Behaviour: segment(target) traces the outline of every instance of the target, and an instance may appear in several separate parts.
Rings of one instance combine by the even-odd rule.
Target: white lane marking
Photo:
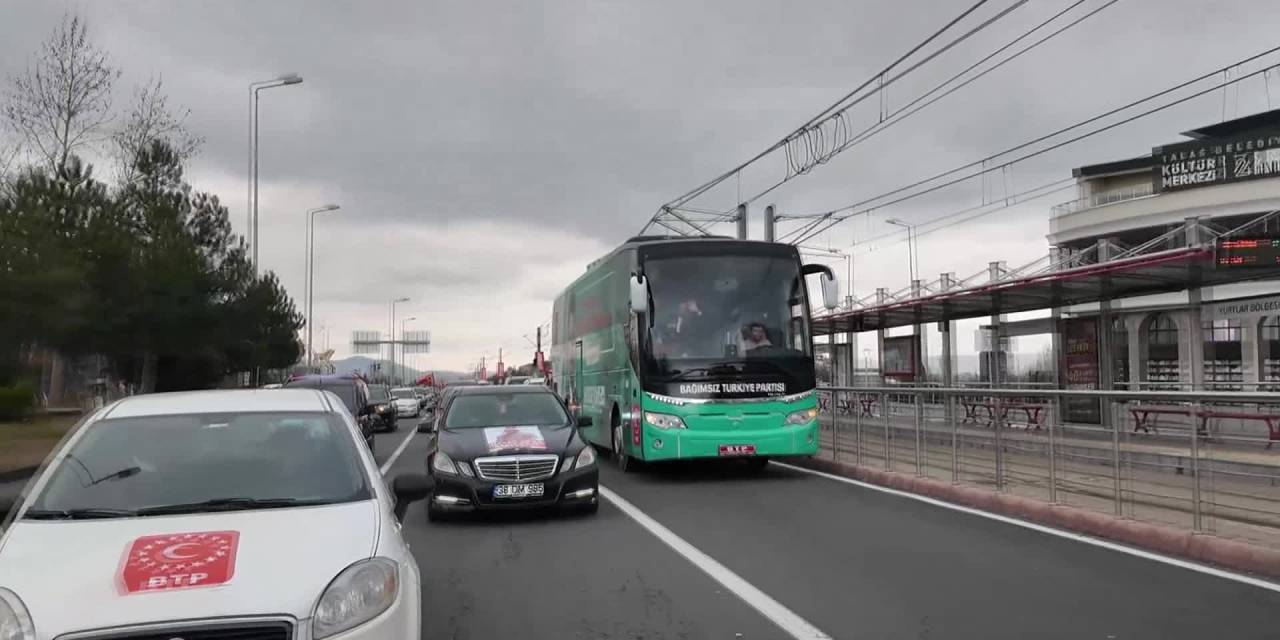
[[[723,586],[774,623],[796,640],[832,640],[829,636],[724,566],[683,539],[602,484],[599,488],[600,494],[616,506],[624,513]]]
[[[380,473],[385,476],[387,472],[394,463],[407,447],[412,439],[417,433],[416,425],[414,428],[410,429],[408,434],[397,448],[379,469]]]
[[[1280,592],[1280,583],[1274,582],[1140,549],[1066,530],[1056,528],[948,502],[934,498],[868,483],[824,472],[774,461],[770,464],[897,496],[911,499],[937,506],[1010,524],[1067,539],[1206,574],[1246,584],[1275,592]]]

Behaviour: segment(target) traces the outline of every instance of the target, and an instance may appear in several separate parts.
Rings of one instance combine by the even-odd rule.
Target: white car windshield
[[[43,519],[148,515],[346,502],[371,499],[372,493],[354,441],[342,420],[326,413],[221,413],[110,419],[92,423],[58,463],[50,479],[25,515]]]

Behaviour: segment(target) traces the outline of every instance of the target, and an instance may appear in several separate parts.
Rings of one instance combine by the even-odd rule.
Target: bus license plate
[[[544,485],[540,483],[535,483],[531,484],[498,485],[493,488],[493,498],[521,498],[540,497],[544,495]]]
[[[719,445],[719,455],[724,456],[749,456],[757,454],[755,445]]]

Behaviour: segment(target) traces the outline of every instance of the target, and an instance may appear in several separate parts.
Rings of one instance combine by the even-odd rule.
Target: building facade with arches
[[[1170,248],[1205,237],[1236,238],[1249,247],[1243,258],[1224,249],[1235,245],[1216,241],[1213,269],[1230,270],[1249,260],[1251,266],[1280,265],[1280,109],[1202,127],[1183,133],[1184,140],[1154,148],[1148,155],[1076,168],[1076,199],[1053,207],[1048,240],[1055,253],[1064,256],[1092,254],[1096,259],[1136,247],[1163,243]],[[1135,389],[1280,390],[1280,278],[1222,278],[1207,286],[1189,270],[1185,290],[1064,307],[1056,311],[1065,321],[1095,319],[1099,328],[1099,384],[1102,388]]]

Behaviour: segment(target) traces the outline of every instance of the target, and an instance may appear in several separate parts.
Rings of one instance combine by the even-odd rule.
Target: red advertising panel
[[[144,536],[134,540],[130,546],[121,575],[126,594],[132,593],[215,586],[228,582],[234,574],[239,535],[238,531],[212,531]]]
[[[884,339],[884,361],[881,365],[884,377],[892,378],[902,381],[915,381],[921,369],[919,365],[919,336],[910,335],[908,336],[888,337]]]
[[[1065,383],[1066,389],[1081,390],[1095,390],[1099,388],[1100,377],[1098,327],[1097,318],[1076,318],[1063,321],[1063,338]],[[1097,399],[1069,398],[1064,404],[1067,421],[1096,424],[1100,423],[1100,404]]]

